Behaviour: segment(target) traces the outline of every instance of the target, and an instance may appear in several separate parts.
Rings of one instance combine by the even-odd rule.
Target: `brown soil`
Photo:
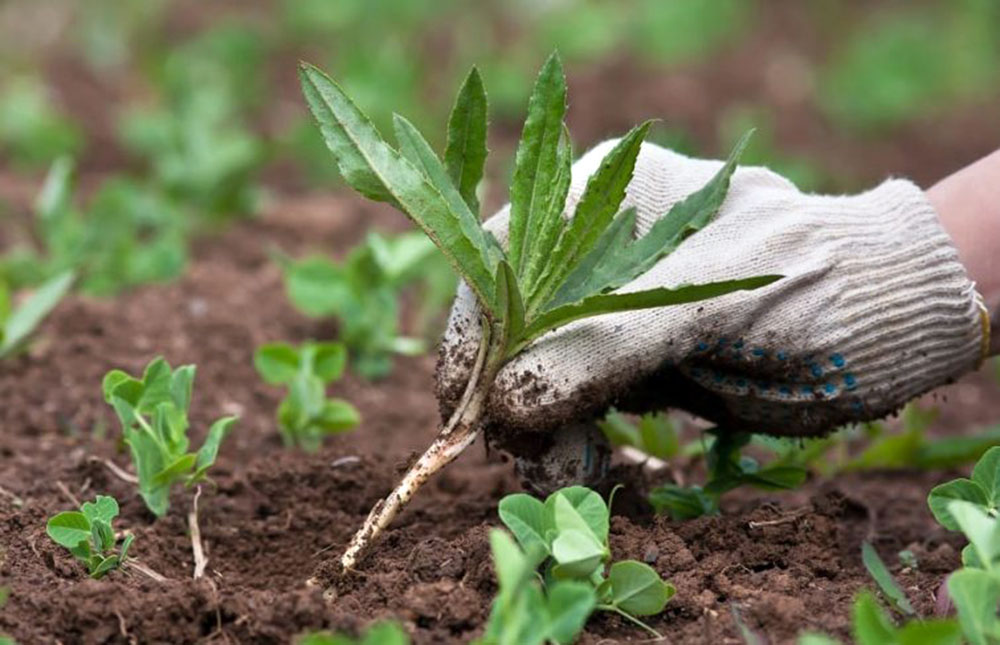
[[[486,536],[501,496],[518,489],[509,464],[478,446],[429,484],[352,578],[337,580],[332,597],[304,584],[311,575],[329,573],[336,553],[417,450],[427,443],[437,423],[430,358],[403,360],[388,380],[373,385],[349,376],[335,391],[357,403],[365,419],[360,429],[332,440],[318,455],[282,450],[272,417],[281,393],[260,383],[251,366],[251,349],[265,340],[302,340],[330,333],[290,309],[266,250],[275,243],[294,253],[311,248],[347,249],[371,221],[396,228],[400,218],[387,210],[344,199],[286,200],[262,218],[201,244],[189,274],[174,286],[143,288],[112,302],[72,298],[47,323],[31,355],[0,365],[0,488],[0,585],[11,587],[11,598],[0,614],[0,630],[25,643],[184,642],[287,642],[303,631],[327,627],[353,631],[378,617],[399,618],[418,643],[465,641],[482,630],[495,589]],[[919,610],[931,613],[941,577],[959,563],[959,541],[936,528],[923,503],[927,490],[944,475],[875,473],[814,482],[788,496],[735,493],[722,517],[677,523],[654,517],[622,498],[610,540],[616,556],[644,559],[677,584],[678,595],[652,625],[674,642],[737,643],[739,622],[774,643],[789,642],[801,628],[820,629],[847,636],[850,599],[868,581],[858,553],[861,540],[872,540],[891,564],[903,547],[916,552],[921,569],[899,575]],[[155,523],[131,485],[115,477],[99,459],[127,466],[116,423],[100,396],[100,376],[114,366],[134,371],[158,352],[174,363],[193,362],[200,367],[193,410],[194,426],[203,430],[214,416],[239,412],[242,422],[222,449],[214,480],[201,499],[201,525],[209,556],[208,579],[192,581],[192,557],[184,517],[191,498],[178,493],[169,516]],[[123,502],[117,528],[135,533],[134,556],[169,580],[157,583],[132,569],[95,582],[44,534],[45,518],[71,506],[67,492],[83,500],[104,492]],[[611,615],[590,622],[583,642],[643,640],[647,635]]]
[[[350,375],[333,390],[361,408],[363,425],[311,456],[282,449],[273,418],[281,392],[261,383],[251,365],[251,350],[264,341],[329,337],[332,330],[295,314],[288,304],[267,250],[345,252],[371,223],[392,231],[403,224],[398,214],[348,198],[299,198],[276,202],[262,218],[200,243],[188,275],[175,285],[143,288],[111,302],[71,298],[46,322],[31,355],[0,364],[0,582],[12,595],[0,612],[0,631],[24,643],[285,643],[304,631],[326,628],[355,631],[378,617],[398,618],[417,643],[465,642],[482,631],[495,589],[486,536],[501,496],[519,490],[509,462],[477,445],[425,488],[352,577],[335,581],[335,595],[304,585],[313,574],[329,579],[335,555],[414,455],[428,443],[438,421],[432,358],[404,359],[389,379],[372,385]],[[952,474],[863,473],[813,482],[784,496],[739,490],[726,500],[723,516],[679,523],[653,517],[638,502],[638,491],[664,477],[635,481],[616,502],[610,543],[616,556],[646,560],[675,583],[679,591],[665,613],[649,622],[672,643],[742,643],[741,626],[772,644],[790,643],[801,629],[821,630],[848,639],[851,599],[870,582],[860,560],[860,543],[870,539],[897,574],[918,611],[930,616],[941,579],[959,564],[960,539],[936,526],[924,504],[928,489]],[[846,138],[821,116],[808,99],[775,92],[773,63],[793,54],[822,61],[831,45],[809,27],[799,3],[775,3],[749,40],[709,60],[664,71],[622,60],[570,70],[572,130],[582,149],[651,115],[692,133],[699,149],[720,151],[715,119],[732,102],[755,102],[774,115],[776,146],[792,154],[821,150],[820,162],[837,177],[830,188],[859,187],[894,171],[927,183],[988,151],[996,136],[995,101],[911,125],[879,138]],[[239,413],[242,421],[224,445],[210,486],[200,500],[201,527],[209,558],[207,579],[193,581],[190,543],[184,518],[191,497],[178,493],[168,517],[155,522],[131,486],[113,475],[100,459],[127,466],[116,422],[100,396],[100,377],[114,366],[136,372],[155,354],[200,366],[192,412],[196,435],[221,414]],[[133,556],[168,579],[157,583],[132,569],[95,582],[44,534],[45,518],[97,493],[114,494],[123,505],[116,527],[136,534]],[[62,58],[48,67],[64,101],[88,126],[92,141],[81,167],[93,177],[130,162],[113,144],[106,97],[134,94],[129,78],[106,87]],[[935,398],[944,411],[935,432],[946,434],[1000,419],[1000,396],[984,376],[972,376]],[[612,615],[592,618],[582,642],[646,641],[648,635]],[[0,201],[22,216],[38,185],[0,171]],[[288,55],[271,74],[282,96],[299,106]],[[517,126],[498,122],[497,159],[508,159]],[[917,555],[920,569],[901,571],[895,554],[906,547]],[[302,186],[295,172],[282,187]]]

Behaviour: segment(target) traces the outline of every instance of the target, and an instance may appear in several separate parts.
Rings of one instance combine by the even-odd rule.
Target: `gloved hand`
[[[771,286],[686,305],[606,315],[576,322],[542,337],[500,371],[488,405],[491,426],[511,431],[548,430],[597,417],[611,405],[636,412],[673,406],[685,408],[729,428],[782,435],[817,435],[845,422],[876,419],[894,411],[911,398],[975,368],[986,355],[989,327],[983,304],[922,190],[908,180],[892,179],[867,192],[851,196],[806,195],[781,176],[761,167],[741,167],[733,174],[730,191],[716,219],[622,291],[773,274],[786,276]],[[722,162],[692,159],[652,144],[644,144],[623,207],[636,207],[638,235],[642,235],[677,202],[706,184]],[[452,310],[438,365],[438,396],[445,410],[454,405],[466,382],[479,337],[478,308],[471,291],[462,284]],[[608,140],[575,162],[567,212],[571,213],[587,179],[615,142]],[[507,208],[486,224],[504,243]]]

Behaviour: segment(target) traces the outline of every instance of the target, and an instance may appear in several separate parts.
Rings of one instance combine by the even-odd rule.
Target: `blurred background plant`
[[[294,62],[307,59],[332,72],[386,133],[394,109],[406,114],[439,148],[453,92],[470,65],[478,64],[490,93],[492,159],[482,191],[486,205],[500,207],[533,71],[554,47],[566,62],[573,98],[567,120],[581,151],[645,118],[661,118],[649,139],[690,155],[719,156],[751,125],[758,130],[744,160],[772,167],[809,191],[861,190],[892,173],[926,184],[993,149],[1000,138],[1000,4],[992,0],[884,0],[862,3],[737,0],[266,0],[250,3],[233,0],[8,0],[0,5],[0,281],[11,291],[32,290],[66,271],[75,271],[77,291],[101,297],[182,275],[195,235],[213,234],[236,220],[256,216],[278,197],[337,189],[340,179],[300,100]],[[432,345],[454,284],[433,250],[397,232],[359,238],[347,257],[278,257],[291,303],[309,316],[336,320],[336,336],[352,353],[351,368],[370,379],[388,374],[394,354],[420,352]],[[836,454],[836,469],[884,465],[890,451],[921,454],[926,437],[911,420],[900,430],[869,426],[844,432],[870,442],[872,453]],[[661,419],[636,428],[663,452],[687,454]],[[698,441],[686,449],[704,452],[712,443]]]

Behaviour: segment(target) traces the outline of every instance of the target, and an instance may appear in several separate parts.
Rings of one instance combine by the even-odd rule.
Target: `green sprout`
[[[174,484],[181,483],[190,486],[207,479],[207,472],[215,462],[220,445],[236,421],[236,417],[222,417],[212,424],[201,447],[196,453],[188,452],[188,411],[191,401],[196,368],[192,364],[173,369],[161,356],[147,364],[141,378],[136,378],[120,370],[111,370],[103,379],[104,399],[114,408],[122,427],[125,442],[129,447],[139,482],[139,491],[149,510],[159,517],[165,515],[169,506],[169,493]]]
[[[356,639],[344,635],[327,632],[318,632],[306,635],[297,641],[298,645],[409,645],[410,641],[405,631],[396,622],[384,621],[371,625],[362,636]]]
[[[421,288],[421,306],[418,312],[418,328],[428,327],[431,317],[440,312],[454,294],[454,277],[447,265],[430,240],[420,232],[410,232],[389,238],[373,232],[339,264],[321,255],[293,261],[282,260],[286,292],[297,309],[312,317],[333,317],[337,322],[339,338],[351,352],[351,369],[367,379],[382,378],[391,371],[393,355],[418,355],[427,351],[423,338],[402,336],[399,331],[399,298],[403,289],[417,282]]]
[[[267,383],[287,386],[288,394],[279,406],[277,416],[285,445],[300,447],[308,451],[318,450],[325,436],[344,432],[353,428],[360,422],[360,414],[350,403],[339,399],[328,399],[325,392],[327,384],[341,379],[346,363],[346,349],[342,344],[307,342],[297,348],[285,343],[273,343],[262,346],[255,352],[254,361],[257,371]]]
[[[64,272],[47,281],[15,307],[6,283],[0,280],[0,359],[7,358],[22,349],[33,332],[42,321],[60,302],[72,286],[74,276],[72,272]]]
[[[434,442],[355,535],[341,561],[345,569],[352,568],[360,555],[431,475],[452,461],[474,440],[481,426],[486,399],[501,368],[540,336],[574,321],[608,313],[688,303],[770,284],[781,277],[772,275],[620,293],[615,291],[649,269],[716,216],[727,190],[746,136],[714,178],[701,189],[675,205],[647,234],[635,241],[635,210],[620,210],[649,122],[631,129],[608,154],[589,181],[571,219],[564,218],[573,154],[564,120],[566,109],[566,82],[559,56],[553,54],[542,68],[532,94],[517,154],[510,193],[511,203],[506,249],[481,223],[476,189],[482,178],[486,158],[487,100],[481,77],[475,67],[463,83],[448,123],[447,143],[442,161],[415,127],[401,115],[393,118],[398,149],[389,145],[339,85],[315,67],[304,63],[299,71],[303,91],[345,181],[363,196],[395,205],[423,229],[475,295],[480,306],[482,335],[477,360],[459,405]]]
[[[84,502],[79,511],[60,512],[47,521],[46,532],[53,541],[69,550],[72,555],[86,565],[90,576],[96,579],[101,578],[109,572],[124,565],[130,546],[134,540],[134,535],[126,535],[119,549],[116,550],[117,539],[112,528],[112,522],[119,513],[119,506],[114,497],[98,495],[94,502]]]
[[[555,629],[570,623],[581,629],[593,608],[616,613],[646,629],[656,636],[661,637],[636,617],[659,614],[676,590],[647,564],[632,560],[614,562],[608,567],[610,552],[608,541],[611,510],[598,493],[584,487],[575,486],[559,490],[543,501],[526,494],[512,494],[502,499],[499,506],[500,518],[517,540],[521,550],[514,554],[505,535],[491,537],[501,584],[501,594],[494,606],[486,642],[571,642],[575,632],[560,633]],[[539,591],[528,580],[508,585],[508,590],[519,590],[509,598],[504,595],[505,581],[519,580],[523,573],[516,576],[504,569],[527,565],[533,577],[536,568],[543,567],[547,603],[538,602]],[[526,634],[512,640],[489,638],[491,633],[506,634],[511,623],[525,626]],[[571,621],[563,615],[570,611],[575,618]]]

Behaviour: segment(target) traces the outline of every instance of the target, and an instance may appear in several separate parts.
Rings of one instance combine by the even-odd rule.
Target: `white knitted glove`
[[[845,422],[879,418],[895,410],[911,398],[975,368],[983,356],[988,329],[982,303],[922,190],[907,180],[892,179],[867,192],[851,196],[806,195],[781,176],[761,167],[741,167],[734,173],[727,198],[714,221],[621,291],[775,274],[786,276],[768,287],[686,305],[606,315],[573,323],[541,338],[501,370],[489,401],[491,424],[513,430],[542,430],[594,417],[613,404],[633,410],[672,406],[687,408],[728,427],[784,435],[817,434]],[[623,206],[636,206],[638,234],[642,235],[678,201],[703,186],[721,166],[721,162],[691,159],[652,144],[644,144]],[[478,339],[477,304],[463,284],[454,305],[442,349],[438,375],[439,397],[446,409],[463,387]],[[568,212],[572,212],[588,178],[615,141],[600,144],[574,164]],[[506,209],[487,224],[504,238]]]

